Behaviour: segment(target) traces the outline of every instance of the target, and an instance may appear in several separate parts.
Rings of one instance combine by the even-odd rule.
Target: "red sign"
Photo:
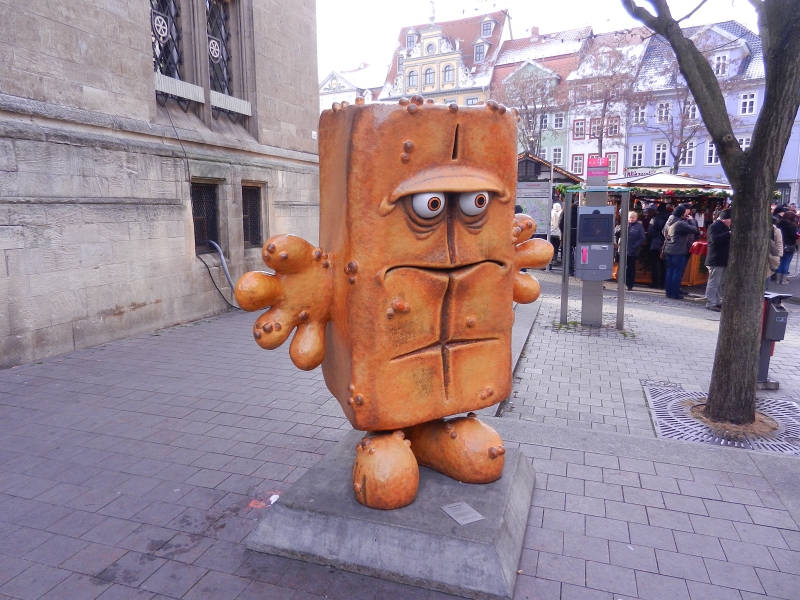
[[[588,168],[597,167],[609,167],[609,161],[608,157],[589,157],[588,160]]]

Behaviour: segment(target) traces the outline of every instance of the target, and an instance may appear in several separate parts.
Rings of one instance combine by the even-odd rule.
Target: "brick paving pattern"
[[[350,429],[317,370],[305,374],[291,366],[286,349],[261,352],[250,339],[253,314],[230,314],[3,371],[0,379],[0,599],[232,599],[393,598],[438,600],[450,596],[306,563],[248,552],[242,543],[276,494],[280,495]],[[800,599],[800,526],[749,452],[715,448],[714,452],[737,458],[724,468],[703,468],[692,458],[695,445],[670,443],[685,454],[657,459],[626,455],[625,442],[655,444],[644,401],[639,379],[659,379],[701,388],[707,386],[717,316],[696,306],[634,293],[629,304],[627,338],[609,329],[556,328],[558,309],[550,274],[544,274],[545,296],[523,360],[516,372],[514,407],[505,416],[521,418],[520,425],[555,430],[563,443],[537,444],[538,436],[514,442],[534,461],[537,479],[515,598],[587,598]],[[772,374],[783,383],[778,395],[795,397],[794,340],[777,345]],[[577,449],[571,434],[589,436],[619,450],[600,452]],[[790,306],[793,339],[800,314]]]

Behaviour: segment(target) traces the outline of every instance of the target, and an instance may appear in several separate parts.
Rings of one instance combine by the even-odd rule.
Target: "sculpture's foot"
[[[505,449],[499,435],[494,429],[477,419],[475,413],[469,413],[467,417],[460,417],[448,420],[441,419],[417,425],[406,430],[407,435],[412,443],[412,449],[419,464],[429,467],[462,482],[471,483],[489,483],[500,478],[503,470]]]
[[[392,433],[385,433],[372,437],[366,437],[356,447],[357,454],[353,469],[353,488],[358,502],[371,508],[386,510],[400,508],[409,504],[415,499],[419,483],[419,471],[417,461],[410,448],[411,442],[406,439],[402,430]]]

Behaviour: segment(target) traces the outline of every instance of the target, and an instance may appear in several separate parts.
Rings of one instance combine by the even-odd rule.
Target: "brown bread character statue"
[[[552,259],[552,245],[532,238],[536,224],[527,216],[513,214],[516,184],[516,111],[491,101],[484,106],[435,105],[415,96],[396,105],[344,103],[322,113],[319,130],[320,176],[320,248],[290,234],[273,237],[264,246],[263,259],[276,275],[254,272],[243,275],[235,292],[241,307],[249,311],[270,307],[255,323],[254,336],[261,348],[275,349],[297,328],[289,352],[296,367],[308,370],[322,364],[325,381],[355,429],[370,432],[356,449],[352,483],[358,501],[373,508],[390,509],[406,506],[416,497],[419,463],[464,482],[488,483],[501,477],[505,451],[498,433],[469,413],[468,417],[445,418],[495,404],[511,392],[511,358],[512,300],[528,304],[539,296],[539,282],[519,269],[543,267]]]

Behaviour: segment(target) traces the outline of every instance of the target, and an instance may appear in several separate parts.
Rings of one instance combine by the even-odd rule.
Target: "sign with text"
[[[531,216],[537,224],[537,229],[539,233],[546,233],[550,222],[550,212],[552,205],[550,186],[550,182],[517,182],[516,203],[523,206],[527,215]]]

